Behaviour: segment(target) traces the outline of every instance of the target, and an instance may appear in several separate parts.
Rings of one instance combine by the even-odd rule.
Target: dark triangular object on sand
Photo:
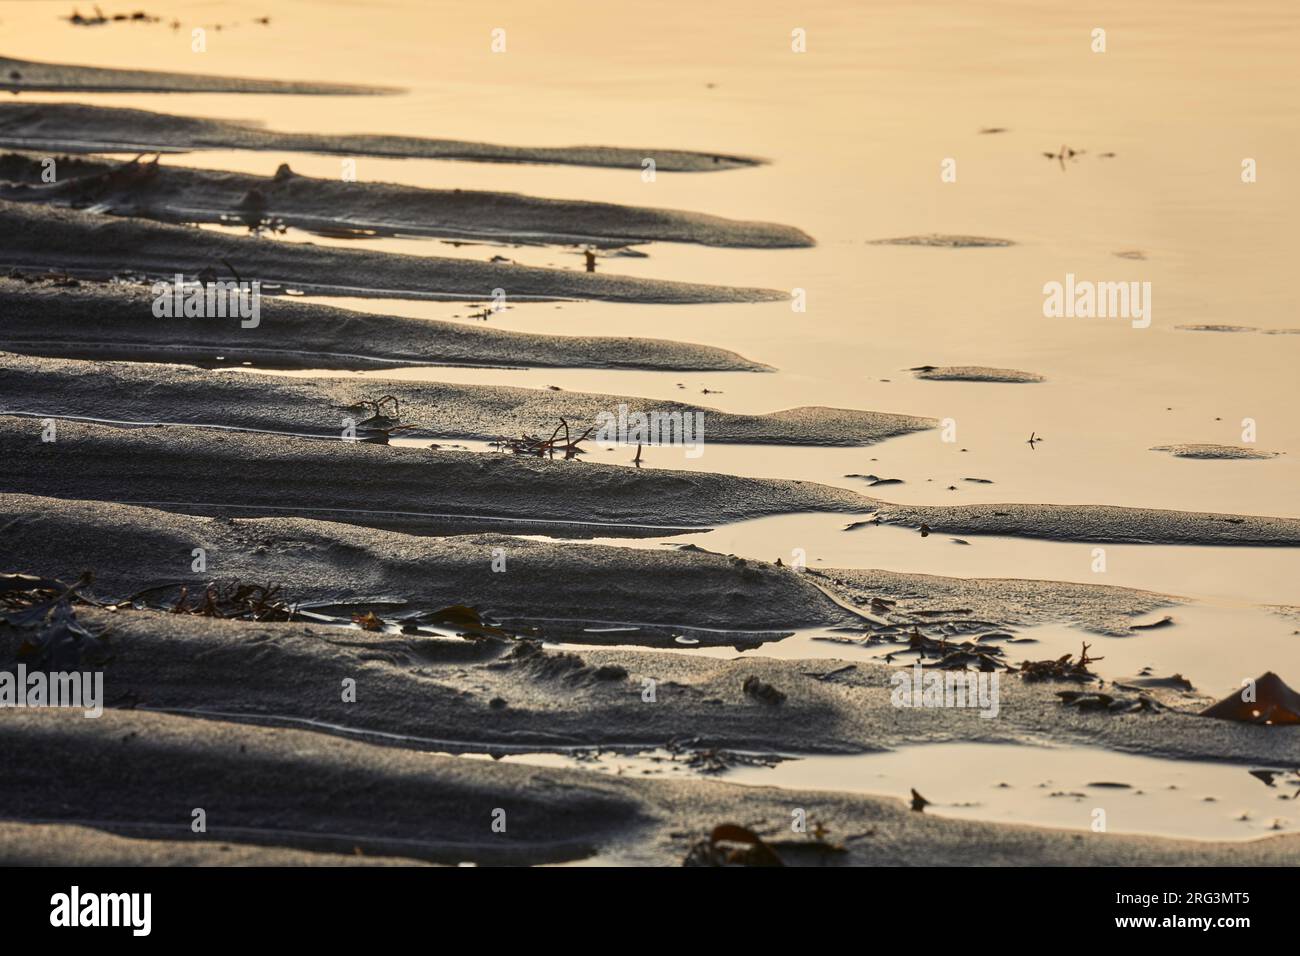
[[[1273,672],[1267,672],[1254,681],[1254,701],[1243,700],[1245,689],[1234,693],[1201,712],[1201,716],[1252,723],[1273,725],[1290,724],[1300,724],[1300,694],[1288,686]]]

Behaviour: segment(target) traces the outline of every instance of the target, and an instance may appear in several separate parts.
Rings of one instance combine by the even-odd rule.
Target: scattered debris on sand
[[[1077,658],[1072,654],[1065,654],[1058,659],[1022,662],[1016,670],[1028,681],[1048,680],[1057,681],[1071,681],[1085,683],[1100,680],[1098,676],[1088,669],[1088,665],[1104,658],[1088,656],[1088,652],[1090,645],[1084,642]]]
[[[104,635],[92,633],[77,618],[75,603],[86,603],[81,592],[90,589],[94,576],[87,571],[70,584],[54,579],[21,574],[0,574],[0,622],[20,631],[22,639],[16,650],[17,659],[45,671],[73,671],[85,665],[101,666],[111,659],[111,652]]]
[[[570,461],[585,451],[579,445],[589,439],[596,426],[588,427],[583,433],[575,437],[571,435],[569,425],[565,418],[561,418],[549,438],[543,438],[538,435],[526,434],[517,438],[499,438],[490,443],[493,447],[518,455],[554,458],[558,451],[564,461]]]

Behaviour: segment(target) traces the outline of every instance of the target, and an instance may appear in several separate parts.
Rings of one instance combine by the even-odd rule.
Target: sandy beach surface
[[[1297,866],[1300,858],[1300,473],[1293,272],[1298,12],[1283,2],[1128,5],[1106,0],[1092,9],[892,2],[871,9],[817,0],[796,11],[737,3],[627,10],[511,1],[472,15],[452,2],[211,4],[180,0],[163,15],[81,22],[53,6],[0,0],[0,611],[0,866],[694,865],[881,866]],[[17,674],[103,687],[98,701],[18,698]],[[1107,25],[1109,51],[1090,49],[1091,18]]]

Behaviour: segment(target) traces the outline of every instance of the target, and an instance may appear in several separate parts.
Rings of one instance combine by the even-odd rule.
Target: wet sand
[[[933,427],[933,421],[919,416],[851,409],[791,408],[760,415],[737,415],[690,403],[556,390],[411,382],[394,380],[248,376],[230,372],[141,363],[77,361],[6,356],[7,375],[0,377],[0,400],[7,411],[95,418],[110,421],[175,422],[339,437],[347,417],[360,421],[358,402],[391,395],[400,401],[402,421],[415,426],[402,433],[408,437],[496,439],[553,430],[563,417],[578,436],[589,427],[597,437],[602,414],[611,416],[616,431],[623,406],[626,415],[691,416],[686,425],[672,423],[686,419],[663,419],[659,441],[681,445],[689,441],[830,446],[866,445]],[[696,428],[697,415],[703,416],[703,429]]]
[[[21,557],[35,574],[73,579],[83,567],[95,570],[97,594],[122,600],[142,588],[190,579],[193,548],[212,550],[212,573],[224,567],[223,576],[279,584],[303,600],[331,603],[400,601],[425,612],[462,603],[509,619],[543,618],[581,622],[611,621],[736,630],[780,630],[811,624],[854,624],[861,617],[831,600],[808,580],[774,566],[697,550],[660,552],[531,541],[502,535],[417,537],[320,521],[285,518],[238,520],[168,514],[153,508],[15,495],[1,495],[8,532],[3,554],[9,564]],[[76,557],[63,556],[62,540],[78,541]]]
[[[702,153],[671,149],[600,146],[544,147],[509,146],[451,140],[383,135],[324,135],[270,131],[256,126],[169,114],[62,103],[33,105],[0,103],[0,146],[19,149],[52,149],[69,152],[184,152],[194,150],[227,149],[473,161],[478,162],[559,164],[641,170],[645,159],[653,159],[657,170],[668,172],[716,172],[759,165],[763,160],[746,156]]]
[[[143,162],[113,163],[67,157],[54,158],[61,175],[57,183],[42,184],[43,156],[10,153],[0,156],[0,196],[12,201],[79,206],[94,204],[99,211],[176,222],[238,224],[280,223],[312,231],[355,232],[358,239],[378,233],[531,244],[548,243],[586,244],[607,248],[657,241],[746,248],[799,248],[814,245],[812,238],[796,228],[768,223],[738,221],[686,211],[586,202],[551,200],[517,194],[455,189],[445,190],[416,189],[396,184],[347,182],[296,175],[284,165],[272,176],[253,176]]]
[[[1025,792],[961,808],[1034,747],[1171,778],[1210,763],[1249,782],[1300,769],[1300,728],[1205,717],[1205,706],[1267,670],[1296,685],[1286,569],[1300,530],[1284,492],[1296,442],[1287,337],[1173,335],[1175,329],[1287,333],[1285,184],[1235,182],[1240,149],[1286,146],[1273,127],[1292,105],[1290,63],[1261,54],[1248,135],[1186,63],[1221,62],[1204,24],[1128,11],[1141,52],[1074,88],[1056,13],[988,10],[978,36],[1035,25],[1048,39],[989,77],[968,39],[933,34],[930,12],[885,4],[879,32],[814,31],[816,53],[791,71],[780,16],[727,4],[658,16],[612,45],[603,10],[514,10],[550,70],[447,40],[430,79],[424,29],[461,29],[414,5],[368,12],[376,40],[319,69],[338,9],[293,22],[309,53],[260,34],[207,55],[211,75],[184,72],[193,59],[123,30],[113,50],[58,41],[33,10],[6,10],[45,58],[101,67],[1,60],[0,147],[35,152],[1,158],[0,337],[0,572],[94,579],[64,611],[88,631],[84,666],[104,672],[105,715],[38,709],[0,711],[0,863],[137,865],[422,863],[678,865],[721,822],[752,824],[788,863],[816,865],[1295,865],[1300,854],[1291,819],[1233,828],[1184,812],[1172,838],[1088,831],[1070,814],[1043,819]],[[672,445],[621,444],[572,459],[488,451],[486,441],[582,430],[620,409],[700,418],[717,455],[697,464]],[[1156,279],[1161,302],[1151,327],[1041,321],[1043,281],[1095,269],[1099,279]],[[261,320],[156,318],[148,279],[264,282]],[[931,675],[998,678],[996,720],[969,706],[899,707],[892,688],[919,661]],[[33,628],[0,622],[0,668],[32,656],[31,640],[74,636],[67,617]],[[279,587],[282,603],[223,618],[220,595],[237,586]],[[924,814],[891,797],[915,772],[933,803]],[[829,840],[789,833],[792,807],[830,828]],[[296,296],[389,300],[373,315]],[[1107,658],[1092,674],[1065,674],[1083,644]],[[933,181],[934,159],[956,153],[963,183]],[[944,781],[960,764],[945,747],[974,747],[970,779]],[[1151,149],[1149,109],[1167,116],[1167,144]],[[209,814],[207,840],[195,841],[189,815],[200,802]],[[360,158],[363,182],[336,181],[339,160]],[[897,758],[889,784],[864,762],[876,755]],[[1193,655],[1197,687],[1166,664]],[[734,41],[723,63],[709,53],[721,30]],[[1195,135],[1177,107],[1198,94]],[[1115,91],[1142,91],[1138,121]],[[343,82],[240,80],[271,73]],[[380,418],[354,443],[341,429]],[[974,102],[1009,114],[972,118]],[[863,96],[886,79],[897,96]],[[171,73],[116,68],[151,61]]]
[[[1153,451],[1165,452],[1179,458],[1209,460],[1265,460],[1275,457],[1277,453],[1237,446],[1233,446],[1210,443],[1186,443],[1181,444],[1153,447]]]
[[[0,278],[0,350],[45,357],[204,364],[231,367],[247,364],[263,368],[368,369],[439,365],[552,368],[630,368],[681,371],[766,371],[768,367],[724,349],[652,338],[542,335],[463,323],[358,312],[281,297],[266,297],[261,301],[256,334],[243,327],[240,317],[225,321],[172,315],[165,336],[159,336],[159,320],[152,314],[155,297],[149,284],[82,282],[74,287],[58,280]]]
[[[462,529],[495,530],[533,526],[560,535],[660,534],[773,514],[808,512],[870,513],[877,502],[853,492],[812,483],[554,461],[533,456],[404,447],[179,428],[128,428],[60,421],[55,442],[41,442],[42,422],[28,418],[0,417],[0,446],[16,466],[6,474],[8,490],[72,498],[150,502],[213,515],[254,516],[261,514],[297,515],[430,534],[452,525]],[[80,466],[67,468],[70,454]]]
[[[375,95],[401,92],[393,88],[308,81],[240,78],[143,70],[113,69],[34,61],[0,56],[0,90],[15,93],[42,91],[78,93],[133,92],[322,95]]]
[[[763,289],[700,285],[666,280],[643,279],[452,258],[407,255],[263,241],[252,236],[234,236],[193,228],[57,208],[0,201],[0,265],[40,273],[55,271],[96,278],[111,278],[123,272],[171,282],[177,273],[192,279],[206,270],[215,270],[223,281],[259,281],[266,292],[294,289],[332,295],[451,299],[461,301],[589,299],[667,304],[777,301],[787,294]]]
[[[87,867],[139,866],[160,867],[205,866],[372,866],[421,865],[421,861],[393,857],[359,856],[354,852],[315,852],[249,843],[214,841],[196,842],[178,833],[174,839],[152,837],[151,827],[141,827],[138,832],[148,835],[137,837],[118,836],[86,824],[0,822],[0,865],[8,867],[52,866]]]
[[[696,526],[796,511],[843,511],[869,515],[845,526],[851,532],[880,524],[954,534],[1012,536],[1066,541],[1300,547],[1300,519],[1087,505],[1005,504],[950,506],[898,505],[831,486],[694,472],[574,463],[533,457],[378,446],[340,440],[325,442],[283,436],[226,434],[208,429],[159,428],[129,429],[71,421],[59,426],[63,438],[42,442],[43,416],[68,414],[46,405],[39,411],[0,419],[0,441],[18,464],[9,478],[9,488],[31,492],[59,491],[67,496],[183,503],[246,515],[248,509],[273,508],[291,513],[337,510],[343,520],[394,522],[453,516],[640,526]],[[206,488],[212,501],[192,501],[187,489]],[[66,468],[68,453],[84,464],[79,470]],[[73,392],[88,393],[93,382],[84,382]],[[320,462],[307,473],[299,465]],[[247,389],[256,385],[241,379],[237,384]],[[243,421],[231,427],[258,427]],[[328,407],[348,409],[337,401]]]
[[[912,812],[896,800],[709,783],[642,780],[423,755],[291,729],[271,729],[141,712],[114,711],[93,722],[72,713],[20,712],[0,723],[3,769],[10,784],[9,812],[18,818],[40,816],[44,822],[83,821],[109,833],[178,839],[189,833],[189,804],[173,796],[168,782],[183,778],[205,794],[209,838],[300,849],[407,857],[438,862],[539,863],[581,859],[598,851],[605,862],[679,866],[691,846],[720,819],[742,817],[778,841],[787,830],[791,807],[808,807],[845,847],[832,853],[803,836],[777,846],[794,864],[927,865],[1284,865],[1294,862],[1297,838],[1293,835],[1244,843],[1208,843],[1106,834],[1087,837],[1060,831],[953,821]],[[77,788],[53,811],[44,796],[49,776],[73,773],[103,781],[96,789]],[[506,833],[492,831],[493,810],[506,810]]]
[[[911,369],[917,379],[940,381],[987,382],[1010,384],[1024,384],[1044,381],[1043,376],[1036,373],[1018,370],[968,366],[921,366]]]

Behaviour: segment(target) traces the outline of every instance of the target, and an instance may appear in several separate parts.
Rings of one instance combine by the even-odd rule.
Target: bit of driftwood
[[[1022,662],[1019,668],[1008,668],[1013,671],[1018,671],[1026,681],[1044,680],[1066,680],[1080,682],[1088,682],[1099,679],[1097,675],[1088,670],[1088,664],[1105,659],[1088,657],[1089,644],[1083,643],[1077,661],[1071,653],[1054,660],[1029,661]]]
[[[349,409],[369,410],[372,414],[355,424],[356,440],[367,443],[386,444],[393,433],[418,427],[413,423],[401,423],[400,401],[394,395],[385,395],[375,400],[361,400],[353,404]]]
[[[490,447],[520,455],[528,455],[554,458],[557,452],[563,453],[563,460],[572,460],[578,455],[586,452],[578,446],[584,441],[588,439],[595,430],[595,426],[590,427],[577,438],[571,438],[569,426],[565,418],[560,418],[559,423],[549,438],[542,438],[538,435],[526,434],[518,438],[510,438],[502,437],[490,443]]]
[[[129,14],[123,13],[110,16],[104,14],[98,5],[93,7],[94,12],[93,16],[85,16],[75,9],[71,15],[61,18],[76,26],[101,26],[113,22],[131,22],[154,23],[159,22],[161,18],[143,11],[136,11]]]
[[[684,861],[683,866],[745,866],[780,867],[785,865],[778,855],[758,835],[748,828],[734,824],[723,824],[713,828],[708,839],[697,842],[690,848]]]
[[[261,621],[290,621],[303,619],[298,612],[297,605],[287,602],[281,595],[282,588],[278,585],[246,584],[234,578],[197,584],[191,581],[173,581],[146,587],[113,604],[101,605],[113,610],[144,609],[207,617]]]
[[[21,622],[11,619],[12,614],[25,613],[60,599],[81,600],[80,591],[91,584],[93,577],[89,572],[84,572],[72,585],[56,579],[18,573],[0,574],[0,618],[15,624]]]
[[[1058,161],[1062,170],[1066,169],[1066,161],[1076,161],[1078,157],[1085,154],[1087,150],[1076,150],[1063,143],[1058,152],[1043,151],[1042,155],[1046,158]]]
[[[928,657],[938,658],[936,662],[925,666],[941,669],[966,669],[972,665],[982,672],[990,672],[1009,666],[1002,658],[1003,649],[995,645],[982,645],[969,640],[958,643],[949,643],[945,637],[937,641],[920,633],[919,628],[914,627],[908,641],[909,649],[917,652],[923,661]]]
[[[17,651],[18,658],[40,670],[66,671],[79,669],[84,662],[99,667],[111,660],[105,636],[91,632],[77,620],[74,604],[97,604],[80,593],[91,585],[94,577],[86,571],[73,583],[21,574],[0,574],[0,622],[24,632],[24,638]]]
[[[665,747],[672,755],[672,762],[682,764],[701,774],[719,774],[736,767],[771,767],[785,759],[777,756],[739,752],[715,747],[704,746],[698,736],[688,739],[674,738],[666,742]]]
[[[819,822],[814,822],[814,827],[804,840],[764,840],[751,828],[735,824],[724,824],[714,827],[708,838],[692,844],[683,862],[684,866],[722,867],[730,866],[784,867],[790,863],[797,865],[801,862],[824,863],[827,857],[839,856],[847,852],[844,846],[825,839],[830,830]]]
[[[201,591],[191,592],[189,585],[182,585],[176,600],[167,610],[173,613],[228,619],[240,619],[258,621],[290,621],[296,619],[296,609],[282,599],[280,585],[245,584],[236,580],[211,582],[202,587]]]

